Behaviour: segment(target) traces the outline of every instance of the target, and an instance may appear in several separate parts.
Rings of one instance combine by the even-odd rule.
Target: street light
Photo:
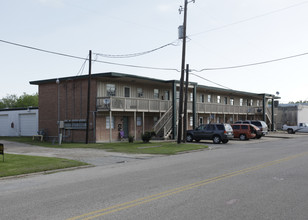
[[[62,134],[60,132],[60,81],[57,77],[56,81],[58,91],[57,95],[58,97],[57,96],[58,102],[58,119],[57,123],[58,131],[58,144],[61,145],[62,139]]]

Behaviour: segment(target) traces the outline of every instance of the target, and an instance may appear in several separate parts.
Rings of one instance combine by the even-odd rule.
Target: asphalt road
[[[134,160],[127,163],[119,163],[45,175],[36,175],[23,178],[0,180],[0,219],[135,219],[232,219],[308,219],[308,135],[299,135],[292,139],[269,138],[258,141],[233,141],[227,144],[213,145],[208,142],[204,143],[210,145],[211,149],[172,156],[155,157],[145,160]]]

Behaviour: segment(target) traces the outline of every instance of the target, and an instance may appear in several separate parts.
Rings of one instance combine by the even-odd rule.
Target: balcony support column
[[[197,102],[196,104],[197,100],[197,85],[194,85],[193,92],[193,129],[195,129],[197,124]]]
[[[134,111],[134,140],[136,140],[137,131],[136,130],[136,126],[137,128],[136,123],[137,123],[136,116],[136,111]]]
[[[142,112],[142,132],[144,135],[145,131],[145,114],[146,113]]]
[[[177,100],[176,87],[176,83],[177,82],[173,81],[172,86],[173,86],[172,93],[172,118],[173,116],[172,123],[172,129],[173,139],[176,139],[177,135]]]
[[[111,144],[112,140],[112,111],[109,111],[109,141]]]
[[[272,100],[272,124],[271,128],[272,126],[271,130],[274,131],[275,129],[274,124],[275,126],[274,119],[274,101],[275,101],[273,97]]]
[[[263,98],[263,120],[266,124],[266,97],[264,93]]]

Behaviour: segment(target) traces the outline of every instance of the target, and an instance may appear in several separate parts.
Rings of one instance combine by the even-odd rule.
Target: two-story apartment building
[[[65,142],[84,142],[86,137],[87,112],[89,112],[89,130],[88,137],[91,142],[106,142],[119,140],[119,133],[123,130],[125,138],[129,135],[137,139],[141,139],[141,134],[147,131],[154,131],[161,136],[167,138],[176,138],[177,115],[179,91],[179,80],[162,80],[126,74],[110,72],[106,73],[92,74],[90,81],[91,88],[90,92],[89,111],[87,111],[88,95],[88,86],[89,80],[87,75],[35,81],[29,83],[39,86],[39,129],[45,131],[49,137],[56,138],[61,133]],[[191,82],[188,89],[187,122],[187,130],[203,123],[225,122],[232,123],[238,120],[255,119],[263,120],[270,124],[273,117],[272,110],[267,107],[268,100],[274,100],[276,96],[268,94],[260,94],[210,87]]]

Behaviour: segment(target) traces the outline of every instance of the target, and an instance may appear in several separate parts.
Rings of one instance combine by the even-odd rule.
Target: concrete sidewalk
[[[14,142],[7,141],[1,140],[0,142],[4,144],[4,149],[5,153],[12,154],[16,154],[38,156],[51,157],[64,158],[81,161],[97,166],[101,166],[113,164],[118,163],[123,163],[132,161],[136,160],[140,160],[147,159],[159,156],[159,155],[132,154],[128,154],[113,152],[108,152],[104,150],[98,149],[73,148],[67,149],[69,148],[53,148],[43,147]]]
[[[289,134],[285,131],[277,131],[271,132],[271,131],[264,137],[279,138],[286,138],[286,139],[290,138],[294,138],[305,135],[308,135],[308,133],[301,133]]]

